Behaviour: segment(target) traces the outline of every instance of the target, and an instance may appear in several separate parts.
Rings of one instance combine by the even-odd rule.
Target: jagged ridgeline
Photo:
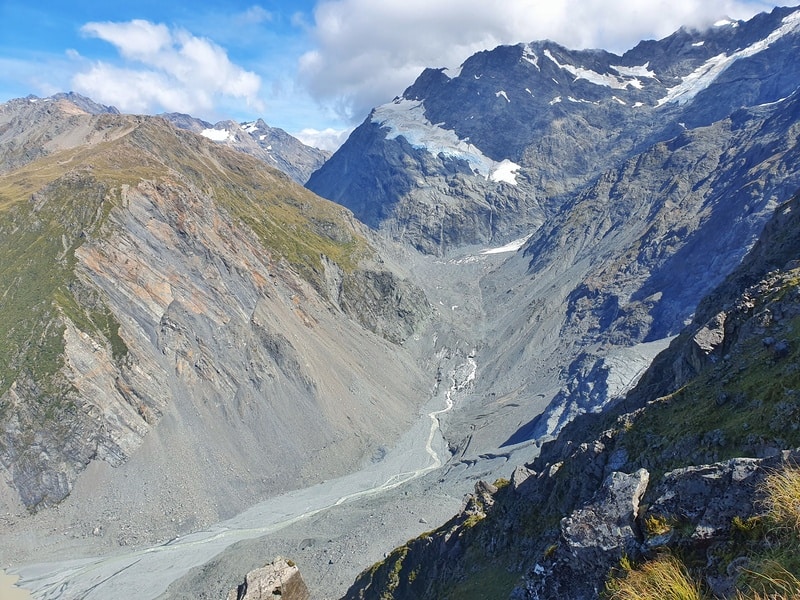
[[[194,461],[243,466],[259,484],[252,488],[286,488],[292,471],[292,485],[347,468],[369,450],[372,440],[399,432],[416,397],[413,382],[388,398],[383,415],[364,419],[360,403],[373,401],[388,383],[417,368],[393,355],[393,344],[411,335],[428,314],[424,294],[387,269],[347,210],[323,200],[257,160],[171,126],[162,118],[88,113],[66,97],[44,101],[18,100],[3,105],[0,199],[0,461],[19,500],[30,509],[57,503],[69,494],[78,474],[95,459],[121,466],[164,415],[171,417],[157,436],[189,456],[188,474]],[[392,363],[376,375],[362,369],[364,355]],[[217,444],[225,447],[224,458],[208,458]],[[341,450],[336,458],[317,456],[324,448]],[[204,422],[219,430],[192,436]],[[193,485],[215,479],[213,467]],[[361,324],[342,333],[341,319]],[[210,502],[224,504],[225,494]],[[210,508],[209,519],[221,513]]]

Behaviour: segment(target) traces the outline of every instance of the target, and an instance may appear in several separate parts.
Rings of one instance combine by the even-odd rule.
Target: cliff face
[[[88,114],[67,100],[44,103],[18,101],[2,107],[6,116],[0,185],[0,278],[8,284],[0,311],[0,448],[6,509],[16,510],[18,503],[33,511],[65,501],[87,467],[92,471],[94,501],[153,536],[228,515],[261,496],[347,471],[403,430],[414,406],[427,398],[428,376],[398,344],[423,326],[430,312],[425,296],[384,263],[348,211],[318,198],[261,163],[154,118]],[[161,508],[153,523],[136,523],[134,506],[146,500]],[[125,526],[109,522],[108,528],[125,544]],[[47,130],[51,140],[44,144],[38,132]]]
[[[693,558],[694,571],[706,587],[719,597],[732,597],[753,545],[745,544],[737,525],[763,513],[760,483],[769,472],[797,461],[800,438],[796,425],[800,417],[795,395],[800,383],[798,371],[800,308],[800,250],[796,242],[800,205],[797,196],[777,209],[757,244],[739,268],[702,303],[697,322],[686,329],[654,363],[633,391],[601,415],[587,415],[566,426],[556,441],[546,444],[535,462],[517,468],[510,482],[479,483],[459,514],[442,527],[409,542],[360,576],[345,598],[510,597],[517,599],[598,598],[610,575],[624,557],[631,562],[644,561],[667,549]]]

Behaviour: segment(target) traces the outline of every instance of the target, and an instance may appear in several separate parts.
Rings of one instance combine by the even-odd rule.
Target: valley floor
[[[482,340],[487,336],[486,304],[495,301],[482,295],[481,280],[501,264],[516,257],[513,245],[490,252],[474,247],[459,255],[441,259],[411,254],[393,257],[422,285],[437,315],[435,327],[408,343],[420,357],[437,357],[440,379],[433,384],[431,397],[415,424],[393,447],[355,473],[268,499],[226,521],[155,545],[144,543],[120,548],[86,530],[78,534],[57,527],[60,517],[56,514],[39,531],[17,528],[3,536],[1,562],[11,573],[21,575],[20,585],[33,591],[35,599],[126,597],[135,588],[138,598],[198,599],[222,597],[251,571],[280,555],[297,562],[315,600],[340,598],[359,572],[382,559],[389,550],[451,518],[478,480],[493,481],[499,477],[509,477],[514,467],[534,459],[539,447],[532,442],[500,446],[523,416],[536,407],[491,400],[480,386]],[[158,512],[158,507],[142,507],[145,528],[148,510]]]
[[[383,459],[354,474],[272,498],[212,528],[169,541],[159,546],[140,548],[126,553],[26,565],[10,569],[21,576],[21,585],[33,591],[35,598],[95,598],[122,597],[136,588],[138,598],[179,598],[220,597],[248,571],[272,559],[277,554],[289,556],[299,564],[315,598],[338,598],[361,569],[381,557],[381,553],[446,519],[457,510],[462,498],[478,478],[485,478],[506,464],[503,458],[480,465],[443,468],[441,457],[448,453],[438,427],[438,411],[433,406]],[[82,552],[91,552],[91,538]]]

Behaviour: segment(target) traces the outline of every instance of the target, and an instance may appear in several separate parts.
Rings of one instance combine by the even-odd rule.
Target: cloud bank
[[[207,39],[194,36],[188,32],[143,20],[135,20],[127,22],[94,22],[85,24],[81,30],[84,35],[100,39],[113,45],[124,60],[123,66],[102,61],[93,63],[89,68],[76,74],[71,81],[75,90],[104,103],[113,105],[125,112],[146,113],[175,111],[206,114],[213,111],[219,104],[231,100],[245,104],[256,111],[264,108],[258,96],[262,81],[259,76],[232,63],[224,49]]]
[[[425,67],[456,67],[474,52],[499,45],[550,39],[571,48],[602,48],[621,53],[643,39],[659,39],[684,26],[703,28],[724,16],[745,20],[759,11],[771,9],[772,4],[740,0],[501,0],[497,2],[473,0],[323,0],[316,6],[309,32],[316,47],[302,55],[299,62],[300,78],[315,99],[336,109],[341,116],[352,122],[364,119],[371,107],[387,102],[404,90]]]
[[[344,142],[352,131],[352,128],[342,129],[327,128],[323,130],[311,128],[305,128],[300,131],[291,134],[305,144],[314,147],[332,152],[339,148]]]

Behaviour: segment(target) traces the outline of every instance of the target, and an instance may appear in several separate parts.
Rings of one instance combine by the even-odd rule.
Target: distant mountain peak
[[[306,145],[281,129],[271,127],[262,119],[238,123],[232,120],[224,120],[213,124],[182,113],[166,113],[161,116],[180,128],[195,132],[215,142],[227,145],[239,151],[245,152],[282,171],[301,184],[305,183],[313,171],[317,170],[329,156],[327,152]]]

